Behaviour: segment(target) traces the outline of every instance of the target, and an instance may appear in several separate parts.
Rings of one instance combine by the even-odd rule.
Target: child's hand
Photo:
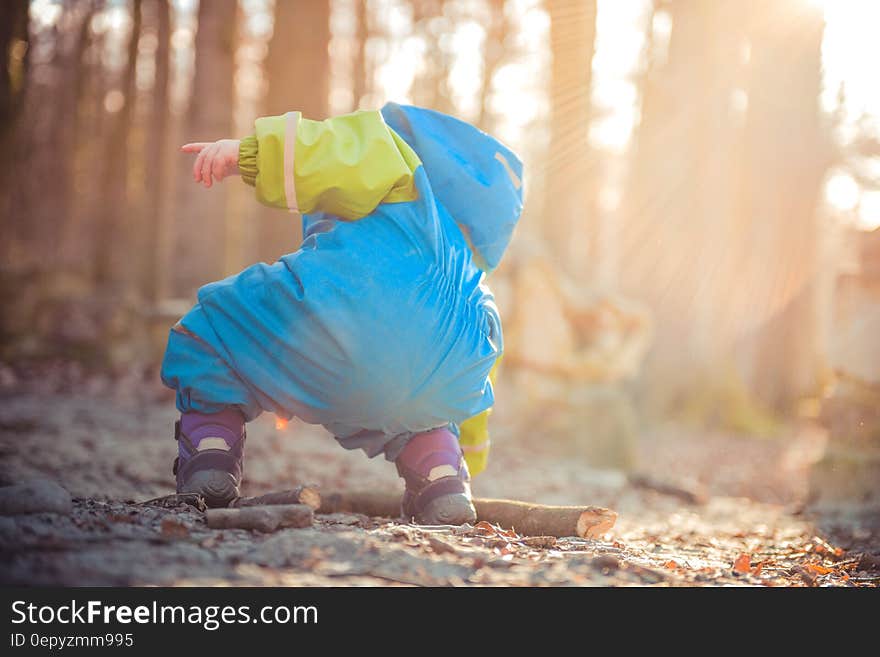
[[[192,153],[198,153],[193,169],[194,182],[202,182],[206,188],[211,188],[213,180],[222,181],[226,176],[239,174],[238,163],[240,140],[224,139],[214,142],[204,142],[188,143],[181,147],[181,152]]]

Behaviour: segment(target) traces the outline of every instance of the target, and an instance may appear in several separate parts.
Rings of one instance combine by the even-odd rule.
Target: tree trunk
[[[145,256],[140,285],[144,299],[154,304],[159,298],[159,265],[162,260],[161,256],[162,234],[167,229],[162,202],[165,191],[165,165],[167,161],[168,147],[169,92],[171,20],[168,0],[152,0],[152,11],[157,41],[155,60],[155,74],[147,138],[146,177],[147,202],[142,223],[142,230]]]
[[[488,26],[483,57],[483,75],[479,95],[479,114],[477,120],[477,126],[488,133],[493,132],[495,117],[490,107],[492,92],[492,84],[495,74],[505,60],[506,48],[505,43],[512,28],[505,14],[506,0],[489,0],[490,22]]]
[[[99,223],[97,246],[95,257],[94,280],[97,285],[118,288],[129,282],[128,263],[139,258],[138,252],[131,249],[138,247],[128,237],[137,225],[128,202],[129,139],[136,98],[135,74],[142,19],[142,0],[132,0],[132,26],[127,49],[127,60],[122,79],[123,106],[117,111],[110,129],[104,157],[101,184],[105,186],[106,193]]]
[[[453,111],[448,85],[451,63],[451,53],[441,47],[441,34],[452,31],[444,16],[444,0],[414,0],[412,4],[413,12],[413,31],[425,41],[426,55],[423,59],[421,71],[416,74],[412,87],[412,96],[415,103],[422,106],[448,113]]]
[[[5,173],[9,190],[3,210],[10,219],[4,241],[4,262],[10,269],[40,271],[57,269],[64,229],[69,219],[69,194],[68,184],[75,141],[77,86],[77,71],[83,46],[84,27],[94,11],[94,5],[89,2],[64,7],[59,22],[60,28],[45,29],[27,40],[40,55],[35,62],[32,57],[22,97],[14,102],[20,102],[19,119],[8,136],[7,147],[11,153],[7,160],[11,166]]]
[[[545,236],[566,270],[581,279],[586,272],[590,249],[595,247],[599,229],[595,203],[595,177],[597,173],[588,140],[591,115],[592,60],[594,53],[597,5],[595,0],[546,0],[550,16],[550,43],[552,58],[550,100],[551,116],[550,120],[551,138],[546,170]]]
[[[723,321],[731,317],[726,308],[736,266],[729,254],[729,245],[734,236],[731,226],[732,180],[736,168],[741,121],[733,113],[730,100],[740,72],[739,59],[731,54],[740,52],[744,37],[736,17],[738,4],[729,0],[701,3],[674,0],[666,5],[672,20],[672,31],[665,57],[654,48],[642,84],[641,122],[637,133],[622,214],[624,218],[620,231],[619,275],[624,291],[648,302],[657,319],[655,345],[645,371],[653,389],[670,393],[693,380],[694,374],[718,356],[729,333]]]
[[[263,115],[276,115],[291,111],[301,111],[305,118],[320,120],[328,118],[330,67],[329,49],[330,33],[330,0],[313,0],[306,3],[276,2],[275,25],[267,59],[268,92],[263,111]],[[255,209],[255,220],[252,224],[256,234],[256,260],[272,263],[283,255],[296,250],[301,242],[301,225],[298,216],[279,209],[260,207]]]
[[[0,54],[2,58],[0,62],[0,137],[5,133],[16,114],[21,100],[26,71],[25,66],[29,40],[28,17],[28,0],[8,0],[0,4]]]
[[[266,115],[274,115],[295,110],[301,111],[305,118],[320,120],[328,118],[330,67],[329,49],[330,33],[330,0],[314,0],[307,3],[276,2],[275,26],[267,58],[269,85],[265,107]]]
[[[366,46],[370,37],[367,0],[354,0],[356,15],[355,56],[353,64],[352,87],[352,111],[360,109],[362,100],[371,90],[372,84],[370,78],[371,70],[367,65]]]
[[[233,136],[234,81],[237,10],[237,0],[212,0],[199,2],[198,29],[195,41],[195,70],[186,123],[186,141],[212,141]],[[226,182],[207,189],[194,183],[191,176],[192,158],[181,157],[178,178],[178,191],[170,281],[171,293],[176,297],[193,297],[200,286],[221,277],[224,273],[225,247]],[[294,3],[280,2],[285,5]]]
[[[92,86],[95,79],[104,77],[104,70],[88,60],[101,60],[100,56],[95,56],[93,38],[90,28],[92,18],[102,4],[97,0],[82,4],[86,9],[66,66],[66,77],[71,80],[70,105],[74,109],[67,121],[69,133],[62,149],[66,175],[58,187],[62,197],[61,203],[66,210],[63,223],[58,226],[59,257],[56,264],[64,269],[85,279],[91,274],[94,264],[95,245],[93,235],[95,231],[95,217],[102,214],[106,205],[100,197],[105,191],[93,182],[99,178],[93,167],[83,166],[83,162],[102,162],[104,153],[100,145],[103,136],[94,131],[96,114],[103,114],[103,95]],[[89,99],[90,93],[99,98]]]
[[[831,156],[830,139],[819,109],[821,86],[821,51],[824,23],[821,9],[795,0],[750,3],[751,19],[749,25],[751,78],[748,85],[749,102],[744,144],[745,156],[742,169],[741,224],[749,239],[741,245],[742,264],[747,275],[744,287],[755,306],[768,320],[760,327],[752,353],[752,382],[764,401],[785,410],[799,397],[815,391],[818,381],[821,350],[818,341],[817,292],[825,286],[818,285],[821,274],[818,248],[822,233],[816,216],[821,184]]]
[[[3,69],[0,73],[0,147],[13,156],[5,158],[0,167],[0,185],[9,192],[0,196],[0,215],[7,217],[6,234],[0,249],[0,258],[9,268],[19,233],[19,223],[15,218],[22,210],[22,188],[17,184],[16,177],[20,171],[20,163],[16,161],[21,146],[19,134],[26,127],[19,124],[20,109],[26,97],[25,86],[29,77],[28,67],[31,42],[29,27],[28,0],[0,3],[0,48]]]

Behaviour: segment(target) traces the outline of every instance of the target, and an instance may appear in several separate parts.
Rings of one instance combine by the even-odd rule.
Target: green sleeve
[[[255,136],[250,136],[240,140],[239,153],[239,160],[238,164],[241,177],[243,181],[252,186],[255,186],[258,171],[257,166],[257,157],[258,143]]]
[[[386,124],[378,111],[362,111],[321,121],[304,120],[298,111],[279,116],[257,119],[255,137],[242,140],[239,155],[239,167],[246,182],[253,180],[258,200],[267,205],[304,213],[323,211],[352,221],[370,213],[379,204],[414,200],[417,196],[413,173],[421,163],[413,150]]]

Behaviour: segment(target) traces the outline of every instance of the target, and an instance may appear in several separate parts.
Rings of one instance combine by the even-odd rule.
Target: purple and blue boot
[[[407,484],[402,503],[402,513],[404,517],[425,525],[458,525],[476,522],[476,513],[471,497],[469,473],[457,438],[448,428],[444,427],[415,435],[405,446],[396,460],[397,471]]]
[[[173,470],[177,480],[177,493],[196,493],[203,496],[208,507],[225,507],[239,496],[243,469],[243,452],[246,435],[244,417],[237,409],[227,409],[218,413],[208,414],[193,412],[182,413],[180,420],[175,423],[175,438],[178,442],[178,456],[175,460]]]

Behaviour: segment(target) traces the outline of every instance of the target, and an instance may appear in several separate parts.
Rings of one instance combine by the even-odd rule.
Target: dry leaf
[[[668,560],[664,565],[665,568],[673,570],[677,570],[681,569],[681,567],[677,562],[673,560]]]
[[[485,535],[496,535],[496,530],[491,524],[486,521],[478,521],[474,526],[474,530]]]
[[[733,571],[742,574],[747,574],[751,572],[751,555],[747,553],[742,553],[735,561],[733,565]]]
[[[809,571],[818,575],[825,575],[834,572],[834,568],[829,568],[818,564],[806,563],[803,567]]]

